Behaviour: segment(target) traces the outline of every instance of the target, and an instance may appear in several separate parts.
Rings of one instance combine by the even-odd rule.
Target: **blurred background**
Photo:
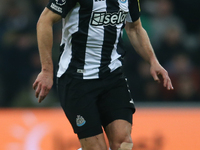
[[[200,10],[200,0],[140,0],[141,8],[141,21],[149,36],[159,61],[168,72],[174,86],[174,91],[168,91],[160,84],[154,82],[149,71],[149,64],[143,61],[139,55],[135,52],[130,43],[125,32],[123,35],[126,53],[124,60],[124,71],[128,79],[129,84],[136,106],[138,106],[138,112],[136,116],[144,117],[144,121],[147,119],[143,113],[151,114],[151,108],[159,109],[157,114],[153,114],[153,117],[157,117],[157,123],[166,116],[176,114],[182,112],[192,112],[190,118],[195,125],[200,125],[199,121],[196,124],[193,120],[198,121],[200,117],[200,38]],[[0,126],[7,127],[5,119],[10,120],[14,119],[12,114],[18,113],[23,119],[26,125],[33,125],[41,114],[35,111],[27,113],[27,109],[30,110],[41,107],[43,118],[38,120],[47,119],[48,114],[45,115],[46,109],[59,109],[60,112],[60,107],[56,91],[55,84],[46,99],[40,104],[38,103],[33,90],[32,85],[34,81],[41,69],[36,36],[36,23],[42,11],[48,2],[48,0],[0,0],[0,72],[0,116],[1,122]],[[166,129],[161,129],[155,133],[149,133],[151,139],[156,143],[157,147],[151,148],[145,147],[145,143],[139,142],[135,150],[169,150],[162,147],[163,135],[167,138],[163,132]],[[54,43],[53,50],[54,72],[56,75],[57,65],[57,61],[59,53],[59,47],[61,36],[61,23],[54,24]],[[11,131],[18,139],[23,130],[18,126]],[[0,149],[10,149],[14,150],[23,149],[20,147],[17,148],[16,143]],[[190,121],[183,119],[179,127],[174,127],[174,131]],[[62,144],[65,143],[61,135],[56,135],[64,142],[60,144],[60,148],[54,148],[57,150],[63,149]],[[164,107],[170,108],[164,111],[159,111]],[[64,114],[61,113],[61,119],[65,120]],[[185,113],[176,118],[184,118]],[[171,110],[171,108],[177,108],[178,112]],[[136,139],[139,141],[148,141],[145,139]],[[200,131],[195,128],[194,132],[199,133]],[[159,113],[164,113],[163,116],[157,116]],[[158,128],[155,124],[155,130],[152,127],[153,132]],[[195,150],[200,149],[200,148],[188,148]],[[7,129],[5,134],[9,134]],[[147,123],[143,122],[144,127]],[[184,127],[182,131],[186,131]],[[31,148],[23,148],[29,150]],[[50,124],[53,124],[51,119]],[[18,132],[19,128],[21,132]]]
[[[125,49],[127,50],[127,54],[125,57],[125,65],[124,69],[128,79],[134,100],[139,102],[144,101],[153,102],[157,101],[162,102],[185,102],[200,101],[200,29],[199,25],[200,21],[199,17],[200,15],[199,8],[200,4],[200,0],[194,0],[190,1],[186,0],[141,0],[141,4],[142,12],[141,19],[144,27],[148,33],[156,54],[160,62],[168,71],[173,83],[175,90],[171,92],[166,91],[162,86],[154,82],[149,72],[149,65],[141,59],[139,55],[136,54],[128,40],[126,34],[124,34]],[[40,70],[40,63],[36,38],[36,24],[41,12],[49,0],[30,0],[32,1],[20,0],[17,1],[13,0],[1,1],[0,16],[0,91],[0,107],[27,107],[58,106],[55,85],[48,97],[48,101],[44,101],[44,103],[39,105],[34,97],[34,92],[32,89],[32,84]],[[59,46],[61,35],[61,24],[56,24],[54,27],[54,39],[53,58],[55,65],[55,71],[56,73],[57,62],[57,58],[59,51]]]
[[[140,101],[151,102],[199,102],[200,98],[200,31],[200,27],[199,25],[200,21],[199,17],[200,13],[199,8],[200,4],[200,0],[190,0],[192,1],[184,0],[141,0],[141,4],[142,12],[141,19],[144,27],[148,33],[158,59],[160,62],[168,72],[174,86],[174,91],[166,91],[162,86],[162,84],[159,85],[153,81],[151,76],[149,72],[149,65],[142,60],[132,49],[128,41],[127,45],[128,50],[125,61],[125,71],[129,80],[132,91],[132,94],[136,102],[142,102]],[[125,40],[126,42],[129,40]]]
[[[133,97],[136,102],[198,102],[200,99],[200,28],[200,18],[199,20],[200,13],[199,8],[200,4],[200,0],[172,0],[140,0],[142,12],[141,18],[143,26],[147,31],[156,54],[160,62],[168,71],[173,83],[175,90],[170,92],[165,90],[162,86],[162,84],[155,83],[149,72],[149,65],[141,59],[141,58],[134,50],[130,44],[125,32],[123,37],[127,53],[124,60],[125,65],[124,70],[129,82]],[[50,107],[59,106],[57,98],[55,84],[46,101],[39,105],[34,97],[34,92],[32,89],[32,84],[37,75],[40,71],[40,62],[37,45],[36,32],[36,23],[42,11],[48,2],[48,0],[32,0],[28,1],[24,0],[1,0],[0,11],[0,107],[42,107],[46,106]],[[59,47],[61,35],[61,23],[59,23],[54,26],[54,38],[53,57],[55,69],[55,74],[57,67],[57,61],[59,53]]]

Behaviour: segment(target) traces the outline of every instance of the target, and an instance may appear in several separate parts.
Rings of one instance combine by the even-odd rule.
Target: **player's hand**
[[[152,64],[150,68],[150,72],[156,82],[157,81],[159,83],[161,82],[160,77],[162,78],[163,82],[163,86],[167,88],[167,90],[172,90],[174,89],[170,78],[167,71],[158,63],[153,63],[155,64]]]
[[[35,95],[37,99],[38,97],[38,101],[39,103],[42,102],[49,92],[53,84],[53,74],[49,72],[47,72],[41,71],[37,77],[34,83],[33,84],[33,88],[35,91]]]

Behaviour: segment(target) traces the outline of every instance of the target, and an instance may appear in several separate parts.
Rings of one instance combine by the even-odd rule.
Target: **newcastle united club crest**
[[[77,114],[76,123],[78,127],[79,127],[83,126],[86,122],[84,118],[82,116],[78,115]]]

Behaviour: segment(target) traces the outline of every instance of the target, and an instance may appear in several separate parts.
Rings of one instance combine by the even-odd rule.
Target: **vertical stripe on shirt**
[[[103,76],[110,72],[110,68],[106,65],[110,64],[111,60],[111,56],[112,52],[115,47],[114,47],[116,40],[117,35],[116,34],[116,30],[117,30],[116,26],[108,25],[109,26],[104,26],[104,40],[102,48],[101,65],[100,67],[99,76],[101,78],[105,77]],[[119,12],[119,5],[117,1],[118,0],[107,0],[106,3],[107,7],[106,9],[107,13]]]
[[[65,72],[68,67],[70,62],[71,62],[72,52],[72,43],[71,45],[72,34],[73,34],[78,31],[78,27],[79,19],[78,21],[79,16],[78,12],[80,8],[80,6],[81,5],[77,4],[74,9],[70,12],[69,13],[64,19],[63,17],[62,24],[62,34],[61,45],[65,44],[64,50],[61,55],[59,61],[59,66],[57,74],[58,78],[59,77]],[[69,29],[69,30],[66,29],[70,28]]]
[[[71,39],[72,47],[72,58],[67,71],[75,75],[79,78],[83,78],[83,73],[85,61],[85,57],[86,47],[88,35],[89,26],[91,15],[91,13],[85,13],[83,8],[81,4],[81,6],[79,12],[79,21],[78,28],[79,26],[78,32],[74,33],[72,36],[72,41]],[[90,8],[87,10],[92,12],[93,6],[93,0],[87,0],[88,2],[87,1],[88,6],[86,7]]]
[[[104,27],[102,26],[94,26],[90,24],[89,26],[90,28],[88,32],[88,37],[86,46],[85,63],[83,77],[85,79],[95,78],[99,78],[99,73],[98,75],[100,65],[101,63],[101,58],[102,48],[104,37]],[[93,11],[95,12],[99,12],[99,11],[103,12],[106,11],[106,2],[104,1],[101,1],[97,2],[93,2]]]

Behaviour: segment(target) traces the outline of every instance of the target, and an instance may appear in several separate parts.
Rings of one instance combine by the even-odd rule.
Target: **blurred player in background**
[[[141,25],[140,16],[140,8],[138,0],[50,0],[47,6],[42,13],[37,24],[37,37],[42,69],[32,87],[36,90],[36,96],[40,102],[46,97],[53,84],[53,70],[52,53],[53,38],[52,25],[62,19],[62,36],[60,50],[59,66],[57,74],[58,84],[57,82],[59,96],[62,107],[80,141],[83,150],[107,150],[105,139],[101,128],[103,127],[108,138],[111,150],[131,150],[133,145],[131,137],[132,119],[132,115],[135,111],[134,103],[132,99],[124,76],[121,69],[122,65],[121,58],[124,54],[122,39],[122,31],[124,27],[134,48],[150,65],[150,71],[155,81],[160,82],[159,74],[162,77],[164,86],[169,90],[173,89],[172,84],[167,72],[159,63],[155,55],[146,32]]]

